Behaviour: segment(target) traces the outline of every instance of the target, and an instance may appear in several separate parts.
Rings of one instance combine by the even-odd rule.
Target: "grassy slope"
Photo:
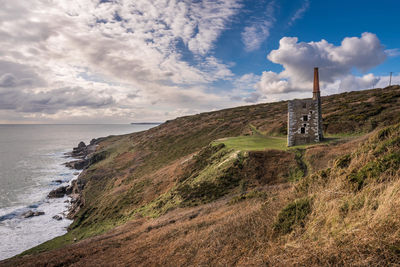
[[[300,263],[306,265],[321,264],[325,265],[338,264],[378,265],[399,264],[400,260],[400,208],[399,204],[400,190],[400,123],[371,134],[367,140],[354,151],[338,158],[332,168],[325,169],[308,176],[297,185],[298,197],[309,200],[310,206],[297,207],[310,215],[304,221],[304,227],[295,227],[287,232],[292,234],[281,237],[281,241],[291,245],[283,251],[281,247],[275,252],[287,264],[296,264]],[[303,224],[301,220],[287,220],[296,216],[286,212],[282,221],[288,224]]]
[[[243,151],[260,150],[268,149],[287,150],[287,139],[283,137],[267,137],[256,135],[250,136],[242,136],[226,138],[220,139],[213,142],[216,144],[221,143],[225,144],[229,148]]]
[[[260,223],[258,218],[264,214],[263,207],[258,200],[252,204],[253,199],[261,199],[274,209],[266,208],[271,215],[278,216],[275,212],[291,199],[298,197],[306,198],[307,207],[312,206],[314,215],[317,190],[313,191],[292,192],[292,189],[283,189],[265,200],[265,195],[257,192],[268,192],[274,189],[268,185],[298,180],[304,175],[309,174],[303,183],[310,180],[314,172],[332,165],[332,159],[352,151],[363,138],[344,143],[338,139],[334,142],[292,152],[266,152],[262,153],[250,152],[237,153],[236,150],[250,150],[263,148],[285,149],[283,135],[286,130],[286,102],[279,102],[237,108],[179,118],[147,131],[119,137],[109,138],[101,144],[100,150],[107,151],[108,158],[90,167],[80,179],[86,183],[84,193],[85,205],[78,214],[70,232],[64,236],[52,240],[27,252],[32,253],[56,248],[72,242],[76,237],[78,240],[102,233],[126,222],[144,220],[149,224],[152,220],[145,217],[171,216],[174,212],[189,211],[208,203],[223,199],[236,205],[249,205],[249,212],[237,215],[236,230],[247,226],[239,223],[252,220],[277,242],[296,242],[298,237],[304,238],[304,229],[298,235],[295,227],[287,231],[296,233],[287,238],[283,231],[278,237],[271,221]],[[398,123],[400,107],[399,101],[400,93],[399,87],[348,93],[323,98],[324,124],[326,133],[346,135],[371,131],[377,127]],[[209,213],[231,213],[231,205],[224,204]],[[234,137],[221,142],[227,145],[207,146],[215,140],[230,137]],[[225,225],[227,221],[217,216],[216,227]],[[276,257],[283,257],[284,251],[276,250]],[[295,218],[295,226],[305,218]],[[242,261],[242,254],[231,257],[239,257],[235,263]],[[285,214],[291,214],[291,207],[287,207]],[[225,240],[218,233],[214,239]],[[259,244],[258,250],[265,250],[265,246]],[[353,180],[358,181],[363,179],[356,175]],[[330,173],[322,175],[336,179]],[[204,224],[210,223],[204,214]],[[262,260],[273,262],[264,255]],[[284,224],[289,224],[281,214]],[[270,254],[274,255],[274,250],[268,250]],[[260,242],[251,236],[253,242]],[[267,138],[262,135],[276,136]],[[318,238],[315,234],[309,238]],[[247,249],[256,249],[253,245]],[[212,222],[205,229],[210,229]],[[304,257],[304,262],[311,259]],[[325,235],[330,236],[329,230]]]

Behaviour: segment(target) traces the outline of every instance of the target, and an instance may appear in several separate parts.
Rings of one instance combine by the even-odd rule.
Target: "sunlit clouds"
[[[398,49],[386,50],[376,34],[365,32],[360,36],[344,38],[340,45],[334,45],[327,40],[304,42],[296,37],[280,37],[279,48],[277,40],[270,38],[274,27],[280,23],[282,6],[279,1],[260,1],[261,10],[249,10],[244,0],[185,0],[179,1],[149,0],[77,0],[73,1],[29,0],[12,1],[0,0],[0,107],[0,122],[91,122],[124,123],[134,121],[161,121],[179,116],[251,103],[284,99],[294,94],[301,94],[309,89],[311,73],[309,69],[319,65],[321,69],[321,80],[326,88],[340,87],[344,90],[353,90],[379,84],[380,78],[367,71],[384,62],[387,57],[397,55]],[[219,41],[228,38],[241,45],[236,54],[241,56],[263,50],[265,62],[281,65],[283,70],[279,72],[263,67],[248,73],[237,70],[242,61],[224,57]],[[290,17],[285,19],[292,25],[299,22],[307,13],[313,2],[306,0],[295,5]],[[273,44],[274,49],[266,50],[266,44]],[[359,70],[363,75],[354,75],[353,69]],[[250,11],[258,14],[247,17]]]

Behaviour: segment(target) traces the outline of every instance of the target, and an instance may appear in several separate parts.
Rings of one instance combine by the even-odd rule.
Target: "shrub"
[[[103,160],[109,156],[109,152],[107,151],[101,151],[96,153],[95,153],[90,157],[89,161],[89,165],[92,165],[99,162]]]
[[[202,181],[198,183],[191,184],[185,183],[178,186],[176,190],[177,194],[182,198],[182,206],[195,206],[199,204],[208,203],[217,199],[223,196],[229,192],[229,190],[239,185],[239,181],[242,179],[236,167],[231,167],[225,173],[218,177],[213,181]]]
[[[350,165],[351,159],[350,153],[346,155],[342,156],[337,159],[335,163],[335,166],[339,168],[346,168]]]
[[[311,201],[308,197],[300,199],[297,199],[287,205],[282,209],[278,215],[277,221],[274,225],[274,230],[279,233],[284,234],[291,232],[296,225],[303,227],[305,226],[305,222],[307,215],[312,212]]]
[[[347,176],[347,178],[351,183],[355,185],[357,190],[360,190],[366,183],[367,179],[372,179],[377,180],[383,172],[388,170],[392,170],[396,171],[400,166],[400,153],[398,152],[396,153],[391,153],[387,155],[374,161],[368,163],[358,171],[354,171]]]

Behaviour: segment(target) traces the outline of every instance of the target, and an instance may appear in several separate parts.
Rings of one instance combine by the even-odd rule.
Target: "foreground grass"
[[[224,170],[224,164],[233,163],[223,157],[214,163],[208,156],[190,168],[186,175],[178,175],[170,182],[164,182],[166,172],[157,172],[180,158],[196,152],[218,138],[213,144],[224,143],[228,149],[247,151],[275,149],[283,151],[288,150],[285,137],[268,137],[264,135],[284,134],[287,106],[287,102],[279,102],[206,113],[180,118],[145,132],[131,135],[124,138],[114,137],[101,144],[109,156],[92,168],[89,173],[82,178],[88,182],[85,188],[85,206],[78,215],[73,229],[66,235],[44,244],[39,250],[47,250],[89,237],[105,232],[124,220],[134,210],[143,206],[148,207],[149,215],[162,213],[170,211],[172,201],[163,202],[169,198],[158,198],[161,194],[174,187],[176,181],[181,181],[181,186],[176,190],[181,204],[185,199],[185,207],[200,205],[225,194],[225,181],[231,181],[230,185],[236,186],[236,181],[228,178],[237,178]],[[305,181],[315,195],[321,192],[333,192],[324,199],[316,197],[312,205],[314,210],[307,217],[311,225],[321,227],[326,224],[324,237],[330,237],[351,229],[351,234],[360,232],[358,227],[360,219],[368,213],[373,213],[386,205],[387,209],[381,214],[394,214],[387,204],[389,200],[394,200],[393,194],[400,191],[387,192],[386,198],[371,204],[372,210],[363,210],[363,199],[371,200],[374,196],[362,196],[364,188],[377,195],[371,188],[388,177],[392,177],[398,162],[398,154],[390,153],[379,159],[360,158],[361,150],[338,161],[336,172],[324,170],[317,176],[310,175]],[[395,124],[399,119],[400,87],[389,89],[347,93],[323,98],[324,124],[326,131],[331,134],[324,143],[332,145],[356,133],[369,132],[378,126]],[[272,221],[266,222],[266,216],[273,217],[268,212],[259,216],[261,226],[252,227],[257,230],[244,238],[241,235],[249,224],[246,220],[235,228],[221,234],[220,238],[216,237],[214,230],[206,247],[213,241],[217,244],[210,252],[215,253],[221,246],[223,238],[236,233],[240,244],[244,244],[243,240],[256,241],[257,244],[265,244],[266,240],[253,239],[261,232],[263,237],[269,236],[259,230],[272,226]],[[301,168],[287,168],[293,171],[288,177],[291,182],[301,181],[307,173],[307,168],[303,166],[305,152],[303,148],[321,145],[316,145],[294,147],[296,159]],[[329,254],[329,244],[336,244],[331,251],[337,251],[343,243],[330,242],[324,252],[319,243],[307,250],[298,249],[299,257]],[[252,174],[252,181],[258,181],[267,166],[251,164],[246,175]],[[393,138],[385,141],[375,153],[382,153],[389,145],[398,144],[399,139]],[[286,210],[289,215],[295,214],[294,220],[287,220],[290,224],[304,221],[297,212],[291,213],[290,204]],[[335,203],[323,210],[319,205],[325,204],[335,198],[339,204]],[[283,259],[289,260],[295,257],[284,249]],[[384,243],[397,251],[398,242]],[[318,239],[319,235],[313,236],[312,228],[307,233],[323,243],[324,239]],[[224,250],[229,252],[228,258],[232,258],[232,248]],[[393,228],[388,222],[384,233]],[[369,216],[367,221],[378,221],[373,217]],[[334,212],[339,212],[337,216],[327,217]],[[316,214],[315,209],[321,217],[312,219]],[[313,253],[308,252],[318,248],[322,249]],[[218,139],[228,136],[239,136],[225,139]],[[329,186],[325,186],[330,180],[334,181]],[[245,250],[251,247],[246,245],[241,248]],[[338,226],[343,221],[344,229]],[[155,209],[149,204],[156,203]],[[351,228],[350,220],[356,227]],[[368,228],[364,233],[372,233]],[[313,186],[323,187],[314,190]],[[365,161],[372,164],[364,166]],[[347,197],[338,199],[337,195]],[[265,162],[261,156],[259,162]],[[235,219],[228,225],[234,225]],[[332,234],[331,227],[336,226]],[[379,254],[387,249],[383,247]],[[339,235],[337,240],[344,240]],[[368,146],[365,151],[372,150]],[[252,216],[249,221],[255,221]],[[359,191],[354,193],[350,189]],[[270,251],[265,255],[272,255]],[[151,182],[144,183],[146,179]],[[345,246],[343,253],[347,252]],[[214,254],[215,259],[220,258]],[[330,264],[335,262],[333,258]]]
[[[90,226],[72,230],[61,236],[56,237],[41,244],[37,246],[27,250],[20,254],[15,257],[39,253],[64,247],[69,244],[88,238],[102,234],[128,221],[123,219],[119,221],[115,221],[107,220],[96,225],[90,225]]]

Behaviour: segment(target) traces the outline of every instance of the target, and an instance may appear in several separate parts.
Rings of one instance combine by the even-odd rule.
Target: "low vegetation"
[[[275,231],[279,233],[285,234],[289,233],[293,230],[294,226],[298,226],[305,227],[306,219],[309,213],[311,213],[311,203],[310,199],[306,197],[307,198],[297,199],[292,202],[288,204],[279,212],[277,220],[274,226]]]
[[[284,150],[288,150],[287,143],[287,139],[282,137],[270,137],[258,135],[253,135],[249,136],[241,136],[221,139],[214,142],[215,144],[219,144],[223,143],[229,148],[242,151],[261,150],[271,149]]]
[[[75,264],[112,265],[204,266],[225,265],[259,266],[366,265],[380,266],[395,265],[400,262],[400,118],[400,86],[393,86],[388,88],[346,93],[323,98],[324,128],[328,141],[317,145],[287,148],[285,135],[287,102],[270,103],[224,110],[179,118],[143,132],[117,137],[110,137],[101,142],[96,159],[79,178],[85,185],[83,192],[84,204],[66,235],[56,238],[26,252],[24,257],[17,257],[0,265],[30,264],[56,266]]]

